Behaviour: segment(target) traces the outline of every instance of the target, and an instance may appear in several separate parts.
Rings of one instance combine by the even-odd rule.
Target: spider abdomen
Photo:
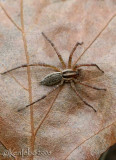
[[[39,83],[43,85],[50,86],[55,85],[61,82],[62,78],[62,73],[60,72],[56,72],[52,73],[46,76],[46,77]]]

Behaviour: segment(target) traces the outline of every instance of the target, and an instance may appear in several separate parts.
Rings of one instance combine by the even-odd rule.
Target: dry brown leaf
[[[4,153],[6,150],[19,153],[21,149],[33,151],[38,151],[38,156],[15,156],[14,159],[23,160],[25,159],[44,160],[97,160],[104,151],[116,142],[116,89],[116,16],[116,4],[115,0],[42,0],[24,1],[24,17],[25,33],[23,28],[23,16],[20,12],[20,1],[10,0],[1,1],[3,6],[0,10],[0,72],[4,72],[5,68],[10,69],[22,64],[38,62],[42,62],[61,67],[60,61],[54,51],[42,36],[40,32],[44,32],[55,44],[67,64],[69,54],[76,42],[84,42],[84,46],[79,46],[74,55],[73,62],[75,62],[77,58],[87,47],[87,50],[78,63],[96,63],[106,72],[103,75],[94,68],[82,70],[82,75],[81,80],[88,81],[85,83],[107,88],[107,92],[100,91],[96,91],[77,85],[78,92],[98,111],[94,114],[93,110],[84,105],[76,96],[69,84],[65,85],[59,93],[58,89],[45,99],[31,107],[26,109],[21,112],[17,112],[17,110],[26,106],[26,105],[48,93],[53,87],[40,86],[39,83],[48,73],[52,73],[54,71],[48,68],[36,67],[31,67],[31,73],[24,68],[12,72],[12,73],[4,75],[0,75],[0,139],[1,143],[0,148],[0,153]],[[111,18],[113,17],[105,29],[90,47],[88,48],[89,45],[102,30]],[[13,159],[13,157],[4,157],[0,154],[0,159]],[[29,94],[27,90],[23,88],[29,88]],[[37,131],[35,137],[34,135],[34,131]]]

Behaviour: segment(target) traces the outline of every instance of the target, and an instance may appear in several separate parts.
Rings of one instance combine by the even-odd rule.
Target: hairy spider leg
[[[72,58],[73,54],[77,47],[78,46],[83,44],[83,42],[79,43],[78,41],[73,48],[69,56],[68,64],[68,68],[71,68],[72,62]]]
[[[32,66],[39,66],[51,68],[55,70],[56,71],[61,72],[60,69],[54,66],[48,64],[42,63],[39,63],[35,64],[31,64],[29,65],[25,64],[14,68],[6,71],[0,74],[5,74],[9,72],[23,67]]]
[[[82,64],[74,66],[74,70],[75,69],[85,66],[90,67],[88,66],[93,66],[97,67],[97,69],[101,71],[103,73],[105,72],[101,69],[100,68],[97,64]]]
[[[66,66],[66,65],[61,55],[58,51],[53,42],[42,32],[42,34],[47,41],[49,42],[54,49],[62,65],[65,70]]]
[[[72,82],[70,83],[72,88],[75,92],[78,97],[80,98],[83,103],[94,110],[95,113],[96,111],[93,106],[92,106],[89,104],[84,100],[83,99],[79,94],[77,91],[74,81],[70,81]]]
[[[87,87],[97,90],[102,90],[106,91],[106,89],[104,88],[100,88],[93,86],[89,85],[79,81],[75,81],[75,82]]]
[[[63,79],[59,85],[58,85],[45,95],[44,95],[40,98],[30,104],[26,105],[25,107],[18,110],[18,112],[23,110],[28,107],[36,103],[45,98],[50,94],[55,91],[55,90],[61,86],[63,86],[64,82],[64,81]]]
[[[92,45],[103,32],[114,18],[115,16],[116,18],[116,13],[112,16],[110,17],[112,18],[110,18],[102,29],[95,37],[92,41],[81,54],[79,57],[78,59],[77,57],[77,59],[73,65],[73,68],[75,68],[75,66],[77,63],[86,52]]]

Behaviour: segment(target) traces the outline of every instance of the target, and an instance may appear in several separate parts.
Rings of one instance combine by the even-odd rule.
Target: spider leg
[[[0,74],[5,74],[11,71],[21,68],[29,66],[37,66],[48,67],[54,69],[54,70],[59,72],[60,70],[60,69],[54,66],[47,64],[42,63],[39,63],[35,64],[31,64],[29,65],[25,64],[14,68],[6,71]]]
[[[44,37],[51,45],[54,49],[63,67],[64,68],[66,68],[66,65],[61,55],[58,51],[53,42],[49,39],[48,38],[42,31],[42,34]]]
[[[116,17],[116,13],[112,16],[111,17],[107,22],[103,28],[101,30],[95,37],[92,41],[85,49],[81,54],[79,57],[78,59],[77,57],[77,59],[73,65],[73,67],[74,69],[76,64],[86,52],[92,45],[93,43],[94,45],[94,43],[103,32],[108,26],[112,20]]]
[[[83,99],[79,94],[77,91],[74,81],[71,81],[71,86],[74,91],[75,91],[76,95],[80,98],[83,103],[94,110],[95,113],[97,111],[93,108],[94,107],[89,104],[84,100]]]
[[[58,85],[45,95],[44,95],[40,98],[33,102],[27,105],[23,108],[19,109],[18,112],[19,112],[32,105],[36,103],[45,98],[50,94],[56,90],[58,88],[64,84],[64,83],[63,79],[59,85]]]
[[[82,82],[78,81],[75,82],[78,83],[84,86],[97,90],[102,90],[106,91],[106,89],[104,88],[100,88],[86,84]]]
[[[83,44],[83,42],[79,43],[78,41],[73,48],[70,54],[68,62],[68,68],[71,68],[72,63],[71,65],[72,61],[72,58],[73,54],[77,47],[78,46]]]
[[[85,66],[89,67],[90,66],[94,66],[103,73],[104,73],[104,71],[100,69],[100,67],[96,64],[79,64],[81,65],[77,65],[73,68],[75,69]]]

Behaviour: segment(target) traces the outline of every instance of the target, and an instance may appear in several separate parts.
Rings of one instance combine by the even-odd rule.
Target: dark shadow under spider
[[[90,66],[94,66],[103,73],[105,72],[101,70],[97,64],[86,64],[72,65],[72,58],[73,54],[77,47],[78,46],[83,44],[83,42],[81,43],[77,42],[73,48],[69,56],[68,63],[68,68],[66,65],[61,55],[58,51],[53,42],[50,40],[48,38],[43,32],[42,34],[44,37],[51,45],[55,51],[62,65],[63,69],[62,71],[58,68],[54,66],[48,64],[42,63],[31,64],[29,65],[25,64],[9,70],[2,73],[3,74],[5,74],[9,72],[23,67],[32,66],[38,66],[47,67],[51,68],[56,71],[52,73],[47,75],[40,83],[40,84],[48,86],[58,85],[55,88],[46,95],[43,96],[37,100],[30,104],[26,106],[25,107],[18,110],[19,111],[23,110],[26,107],[28,107],[34,104],[48,96],[51,93],[59,87],[63,85],[65,82],[69,82],[72,88],[76,94],[84,104],[91,108],[96,112],[96,108],[95,110],[94,107],[86,102],[77,91],[75,84],[77,83],[86,87],[88,87],[97,90],[102,90],[106,91],[106,89],[102,88],[95,87],[84,83],[78,80],[79,75],[80,71],[80,69],[78,68],[86,66],[88,67]]]

